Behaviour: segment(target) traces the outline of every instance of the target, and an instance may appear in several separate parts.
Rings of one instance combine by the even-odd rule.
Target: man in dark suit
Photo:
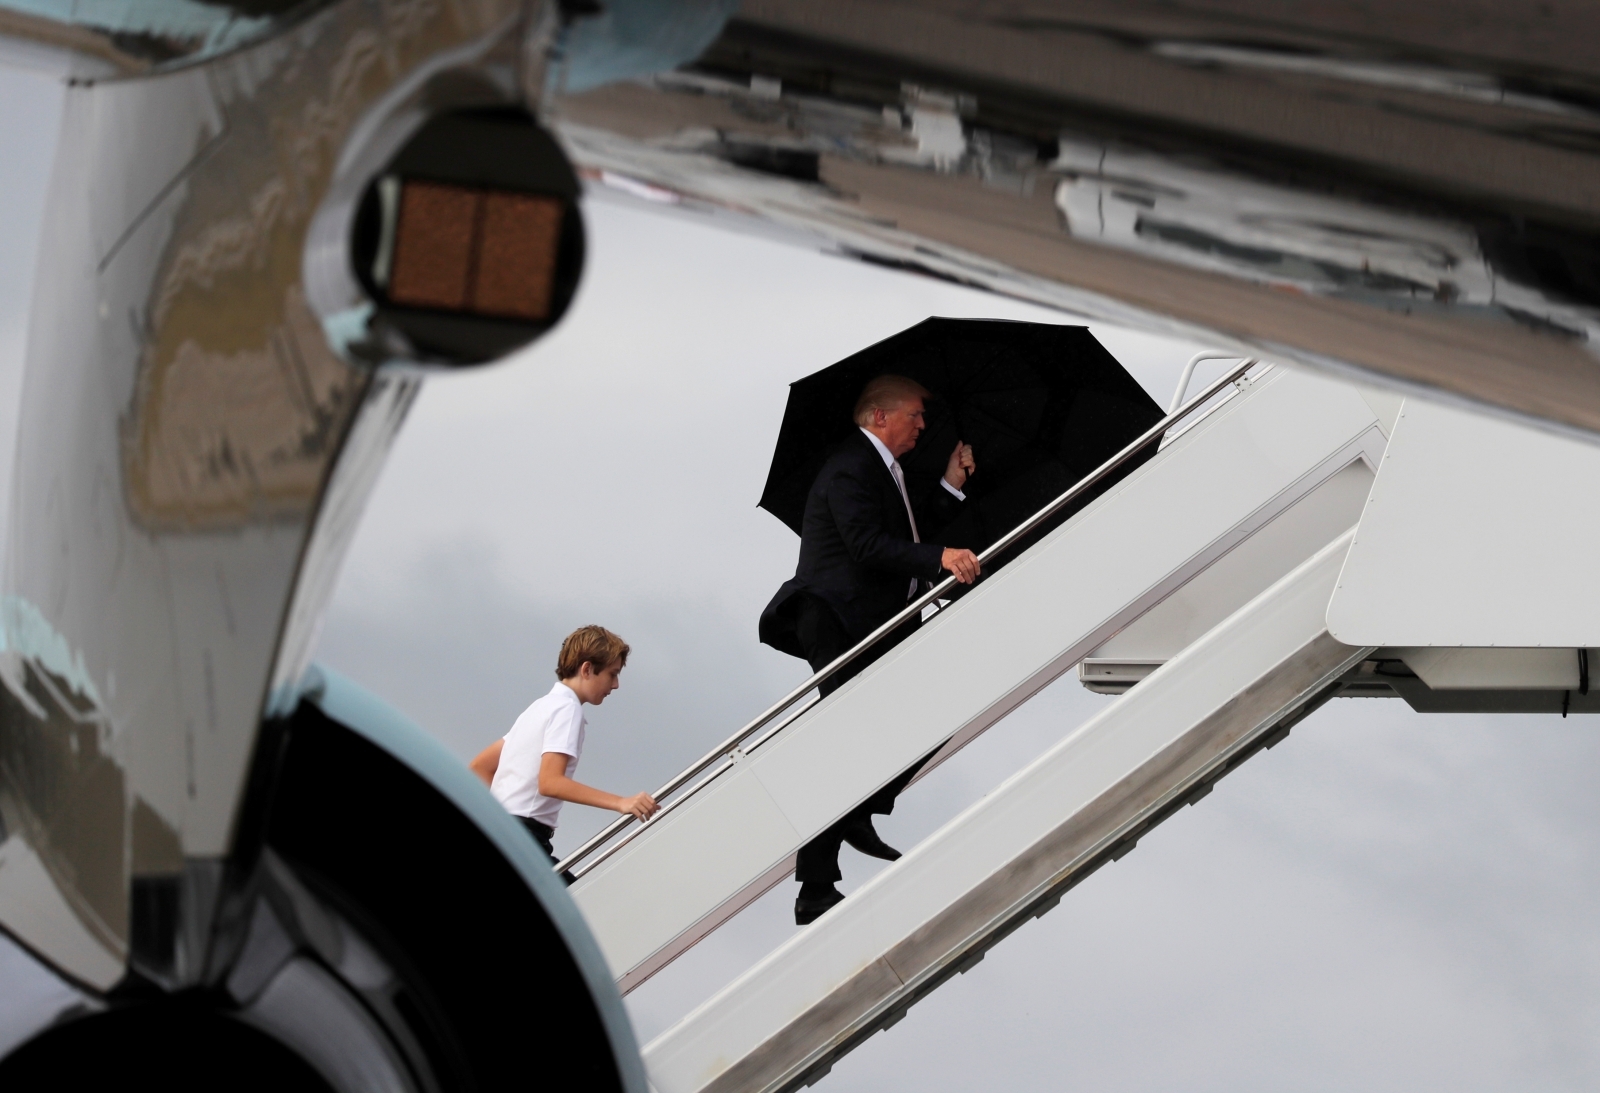
[[[940,482],[923,491],[908,485],[897,461],[914,447],[923,429],[926,389],[903,376],[881,376],[866,385],[854,410],[858,430],[830,454],[811,487],[803,517],[800,556],[795,577],[782,586],[760,617],[761,641],[805,660],[819,671],[901,610],[946,570],[970,585],[980,574],[980,565],[971,551],[922,542],[919,526],[945,526],[965,498],[960,490],[975,467],[971,447],[958,442]],[[795,909],[797,924],[806,925],[844,898],[835,886],[841,876],[836,859],[842,842],[872,856],[895,861],[901,854],[883,842],[872,826],[872,814],[890,814],[896,797],[927,759],[923,759],[800,849],[795,874],[801,886]],[[916,626],[908,621],[819,687],[823,695],[830,693],[906,637]]]

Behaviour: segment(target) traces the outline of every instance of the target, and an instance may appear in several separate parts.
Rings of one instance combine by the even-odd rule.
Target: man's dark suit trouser
[[[795,878],[802,883],[831,884],[841,879],[838,856],[846,828],[853,823],[870,819],[871,814],[891,814],[897,796],[932,756],[931,752],[905,771],[800,849],[797,856]],[[819,598],[807,593],[798,593],[799,605],[795,612],[795,633],[814,672],[820,670],[857,643],[849,637],[833,609]],[[829,694],[910,635],[920,623],[913,621],[905,624],[819,687],[823,695]]]

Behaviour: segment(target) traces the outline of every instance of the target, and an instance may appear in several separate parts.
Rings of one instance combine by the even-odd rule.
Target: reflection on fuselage
[[[1600,118],[1586,89],[1599,62],[1580,43],[1594,16],[1502,4],[1469,27],[1445,11],[1411,7],[1395,19],[1337,7],[1293,15],[1249,1],[1178,10],[1162,4],[1038,4],[1003,11],[952,3],[922,4],[751,2],[692,70],[566,98],[558,114],[580,162],[598,183],[651,191],[688,208],[824,239],[843,252],[1075,310],[1480,403],[1588,433],[1600,428],[1600,376],[1588,344],[1600,295],[1594,225],[1600,210]]]

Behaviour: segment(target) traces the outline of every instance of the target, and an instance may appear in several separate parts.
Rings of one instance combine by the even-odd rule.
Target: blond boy
[[[586,725],[583,705],[599,705],[620,686],[620,674],[631,650],[619,636],[600,626],[584,626],[570,634],[562,644],[556,669],[557,682],[550,692],[529,705],[502,739],[489,746],[472,761],[472,770],[487,783],[496,799],[525,825],[543,849],[554,859],[553,838],[563,801],[630,814],[642,821],[649,819],[660,807],[647,792],[623,798],[572,779],[583,749]]]

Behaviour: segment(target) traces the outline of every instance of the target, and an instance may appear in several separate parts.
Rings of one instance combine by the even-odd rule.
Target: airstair
[[[1346,685],[1373,650],[1343,644],[1327,633],[1326,609],[1393,425],[1392,407],[1354,387],[1280,367],[1245,364],[1157,426],[1154,455],[825,700],[793,696],[671,786],[680,795],[648,826],[617,824],[563,863],[580,874],[572,891],[624,991],[645,980],[790,873],[797,848],[915,761],[936,749],[935,766],[1073,666],[1091,688],[1126,694],[648,1045],[646,1063],[658,1093],[785,1090],[816,1080],[840,1054],[897,1019],[915,1002],[1101,865],[1126,853],[1146,832]]]

